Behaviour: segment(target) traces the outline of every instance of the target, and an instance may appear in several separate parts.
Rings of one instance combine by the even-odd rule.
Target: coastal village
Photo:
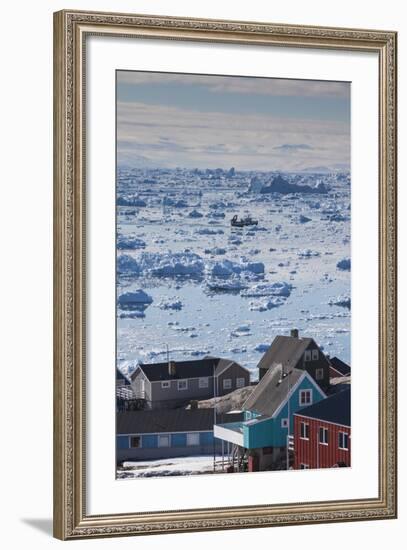
[[[129,378],[117,369],[116,374],[117,461],[118,477],[138,477],[138,472],[146,476],[249,472],[276,470],[347,467],[351,465],[351,436],[350,407],[351,367],[338,358],[327,355],[312,337],[300,335],[298,329],[292,329],[289,335],[277,335],[261,358],[257,366],[257,381],[251,380],[249,370],[232,359],[209,356],[181,361],[168,360],[159,363],[139,364]],[[155,464],[178,463],[192,458],[198,466],[190,471],[182,472],[182,468],[150,468]]]

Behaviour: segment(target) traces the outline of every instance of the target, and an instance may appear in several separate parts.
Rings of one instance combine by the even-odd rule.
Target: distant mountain
[[[346,172],[350,171],[349,165],[344,163],[340,163],[330,166],[316,166],[304,168],[296,171],[299,173],[305,173],[324,174],[336,172]]]

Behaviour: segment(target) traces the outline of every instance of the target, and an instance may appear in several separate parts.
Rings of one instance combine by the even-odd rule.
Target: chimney
[[[295,338],[299,338],[299,333],[298,329],[291,329],[291,337]]]
[[[175,376],[176,372],[176,365],[174,361],[169,361],[168,364],[168,372],[170,376]]]

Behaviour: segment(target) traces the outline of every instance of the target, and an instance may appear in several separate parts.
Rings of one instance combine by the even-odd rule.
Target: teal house
[[[214,437],[222,440],[229,450],[232,445],[236,454],[242,459],[247,458],[250,471],[266,469],[281,460],[285,455],[288,437],[294,435],[294,413],[298,413],[301,409],[316,403],[325,398],[326,394],[319,385],[307,371],[278,364],[267,370],[252,393],[243,405],[244,419],[240,422],[225,424],[216,424],[214,428]]]

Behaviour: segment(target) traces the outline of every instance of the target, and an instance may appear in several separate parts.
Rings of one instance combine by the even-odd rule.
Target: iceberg
[[[153,303],[153,298],[140,288],[135,291],[125,292],[118,297],[118,301],[119,305],[123,308],[130,308],[136,305],[144,305]]]
[[[328,303],[330,305],[334,305],[347,308],[350,309],[351,307],[351,300],[350,296],[346,295],[341,295],[334,298],[331,298]]]
[[[204,215],[195,209],[190,212],[189,211],[188,217],[193,218],[202,218],[203,216]]]
[[[117,260],[117,269],[118,273],[128,275],[139,275],[141,271],[140,266],[136,259],[129,255],[125,254],[121,254]]]
[[[117,240],[117,249],[136,249],[145,248],[146,244],[143,240],[138,238],[133,235],[118,235]]]
[[[316,251],[313,251],[309,249],[306,249],[298,252],[298,256],[302,258],[307,258],[320,256],[320,253]]]
[[[336,266],[339,270],[346,271],[350,271],[351,267],[351,262],[350,258],[344,258],[337,263]]]
[[[289,297],[291,293],[292,289],[292,285],[288,283],[284,282],[277,282],[273,283],[259,283],[246,290],[241,291],[241,296],[246,297],[259,297],[276,296]]]

